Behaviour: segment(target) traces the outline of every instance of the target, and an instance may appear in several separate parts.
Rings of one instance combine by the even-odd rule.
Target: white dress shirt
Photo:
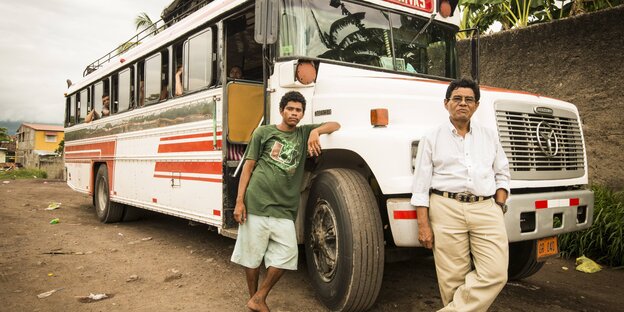
[[[508,161],[496,134],[494,130],[482,127],[471,121],[468,133],[463,138],[459,135],[450,120],[424,137],[420,144],[424,144],[414,175],[413,189],[411,204],[415,206],[429,207],[429,189],[451,192],[467,192],[480,196],[493,196],[498,188],[503,188],[509,193],[510,174]]]

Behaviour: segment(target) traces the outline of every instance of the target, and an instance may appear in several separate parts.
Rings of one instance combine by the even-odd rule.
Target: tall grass
[[[603,186],[592,186],[595,196],[594,215],[593,225],[588,229],[582,231],[564,234],[559,236],[559,244],[562,256],[569,257],[584,255],[598,262],[607,264],[611,266],[619,266],[624,265],[624,192],[615,192],[608,188]]]
[[[47,172],[38,169],[24,168],[16,169],[5,171],[0,171],[0,180],[28,179],[37,178],[43,178],[43,179],[47,178]]]

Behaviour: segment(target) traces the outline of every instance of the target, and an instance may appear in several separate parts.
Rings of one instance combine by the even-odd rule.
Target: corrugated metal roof
[[[28,127],[33,129],[36,130],[45,131],[49,131],[64,132],[64,127],[61,125],[38,124],[30,123],[23,123],[22,126]]]

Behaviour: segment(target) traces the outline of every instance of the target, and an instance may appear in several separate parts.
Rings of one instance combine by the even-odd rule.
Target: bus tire
[[[105,165],[100,165],[97,172],[95,184],[95,190],[94,194],[96,213],[100,221],[104,223],[109,223],[118,222],[123,218],[124,208],[122,204],[111,202],[110,199],[109,182],[107,166]]]
[[[511,243],[509,245],[509,256],[508,279],[511,280],[517,280],[529,277],[538,272],[543,266],[545,262],[539,262],[536,260],[537,250],[537,245],[535,240],[529,240],[527,241],[523,241]]]
[[[305,249],[308,271],[313,285],[321,301],[332,311],[365,311],[373,305],[378,295],[382,282],[384,263],[384,245],[382,224],[376,199],[370,187],[364,178],[355,171],[346,169],[330,169],[321,172],[315,177],[307,203],[305,227]]]
[[[144,211],[140,208],[135,207],[128,205],[122,205],[124,206],[124,210],[122,220],[124,222],[130,222],[139,220],[143,217],[144,213]]]

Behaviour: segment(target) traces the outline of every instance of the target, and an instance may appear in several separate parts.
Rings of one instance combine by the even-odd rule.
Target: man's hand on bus
[[[245,205],[243,202],[237,202],[236,206],[235,207],[233,215],[236,222],[240,224],[244,224],[247,218],[247,213]]]
[[[321,152],[320,137],[319,133],[315,129],[310,132],[310,133],[308,141],[308,153],[310,157],[317,156],[319,156]]]
[[[321,153],[320,135],[324,134],[328,134],[340,129],[341,125],[336,122],[325,122],[320,126],[312,130],[310,133],[308,141],[308,152],[309,156],[319,156]]]

